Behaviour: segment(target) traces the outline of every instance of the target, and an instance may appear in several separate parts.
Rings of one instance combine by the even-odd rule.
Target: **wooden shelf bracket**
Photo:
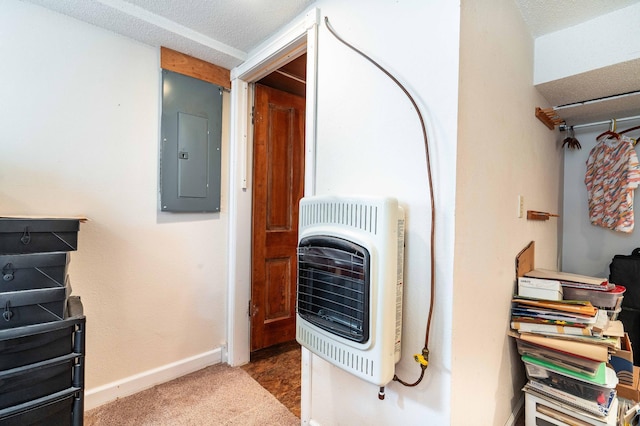
[[[542,108],[536,107],[535,114],[536,117],[551,130],[554,130],[555,126],[559,125],[564,123],[564,120],[558,116],[557,112],[552,108]]]
[[[549,220],[550,217],[559,217],[559,215],[546,212],[528,210],[527,213],[527,220],[533,220],[544,221]]]

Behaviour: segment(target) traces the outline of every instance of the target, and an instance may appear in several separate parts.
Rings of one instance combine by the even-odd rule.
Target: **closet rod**
[[[607,121],[602,121],[582,124],[571,126],[564,124],[558,126],[559,131],[566,131],[569,127],[573,127],[574,130],[579,128],[595,126],[607,124],[611,124],[611,120],[605,120]],[[616,123],[640,119],[640,116],[630,116],[632,117],[627,117],[615,119]]]
[[[279,70],[275,70],[275,72],[279,74],[289,78],[306,85],[306,80],[300,78],[289,73]]]

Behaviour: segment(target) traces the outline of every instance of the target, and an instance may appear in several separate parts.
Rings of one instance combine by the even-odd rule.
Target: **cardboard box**
[[[627,399],[636,402],[640,402],[640,391],[639,387],[640,383],[640,367],[633,366],[633,383],[631,386],[619,383],[616,387],[618,397]]]
[[[558,301],[563,299],[563,289],[561,284],[559,281],[526,277],[518,277],[518,296]]]
[[[611,353],[610,364],[615,371],[620,383],[629,386],[633,386],[633,355],[631,343],[628,335],[626,332],[621,339],[621,349]]]

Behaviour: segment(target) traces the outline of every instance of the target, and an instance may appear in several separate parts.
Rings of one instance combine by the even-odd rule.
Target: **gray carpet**
[[[194,425],[285,425],[300,425],[300,420],[265,389],[241,369],[229,367],[225,364],[218,364],[125,398],[120,399],[86,412],[84,420],[86,426],[125,425],[151,425],[155,426]]]

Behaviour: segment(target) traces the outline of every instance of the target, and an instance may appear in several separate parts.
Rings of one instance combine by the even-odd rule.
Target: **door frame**
[[[252,192],[251,183],[252,145],[251,107],[253,103],[252,83],[306,52],[307,58],[305,141],[305,196],[315,193],[317,50],[318,27],[320,22],[320,10],[314,7],[302,17],[296,20],[276,37],[271,39],[245,62],[231,71],[230,164],[229,195],[228,260],[228,301],[226,362],[232,366],[242,365],[250,361],[250,319],[248,315],[248,306],[251,294],[251,236]]]

